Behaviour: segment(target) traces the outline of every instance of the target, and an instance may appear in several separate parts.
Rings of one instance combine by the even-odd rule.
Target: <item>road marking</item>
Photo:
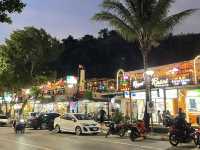
[[[13,140],[6,139],[4,138],[5,139],[0,138],[0,141],[10,142],[23,145],[29,147],[36,148],[42,150],[54,150],[46,147],[30,144],[28,144],[26,143],[20,142]]]

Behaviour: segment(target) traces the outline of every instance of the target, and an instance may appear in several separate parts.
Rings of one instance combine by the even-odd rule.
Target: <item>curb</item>
[[[166,135],[160,135],[152,136],[154,135],[149,135],[145,138],[147,139],[154,140],[167,141],[169,140],[169,137]]]

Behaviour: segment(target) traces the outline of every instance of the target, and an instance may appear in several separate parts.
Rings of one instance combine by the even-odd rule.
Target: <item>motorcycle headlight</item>
[[[26,121],[24,119],[20,119],[20,123],[24,123]]]

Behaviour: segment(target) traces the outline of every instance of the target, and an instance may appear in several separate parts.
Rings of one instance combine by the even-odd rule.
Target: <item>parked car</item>
[[[30,121],[30,127],[36,130],[36,129],[40,128],[38,129],[44,129],[42,130],[46,129],[53,130],[54,124],[54,120],[55,118],[61,116],[57,113],[43,113],[38,116],[34,117],[28,121]]]
[[[100,133],[100,129],[98,125],[98,123],[93,120],[89,118],[88,117],[87,115],[79,113],[68,113],[55,119],[54,124],[55,131],[58,133],[63,131],[75,133],[76,135],[87,134],[96,134]]]
[[[33,120],[41,114],[38,112],[30,112],[27,118],[26,125],[26,127],[32,128],[31,127],[32,120]]]
[[[4,126],[8,125],[9,121],[8,117],[4,115],[0,115],[0,126]]]

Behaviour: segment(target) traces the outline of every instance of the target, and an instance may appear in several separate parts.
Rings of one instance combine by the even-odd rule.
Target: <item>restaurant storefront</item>
[[[200,116],[200,90],[199,86],[200,72],[200,62],[198,58],[194,60],[186,61],[173,64],[149,68],[153,73],[149,78],[151,86],[150,85],[151,90],[151,94],[150,94],[153,105],[153,121],[157,123],[157,112],[169,111],[173,116],[176,116],[178,112],[178,108],[182,108],[186,113],[188,121],[196,124],[197,116]],[[122,85],[124,90],[124,96],[127,100],[126,109],[130,109],[130,90],[131,92],[132,105],[134,116],[138,119],[142,119],[143,117],[145,107],[146,103],[145,98],[145,91],[144,74],[143,70],[135,70],[137,71],[125,72],[123,80],[127,81],[122,83],[126,83],[128,87],[124,88],[124,84]],[[123,81],[119,81],[119,87],[121,82]]]

